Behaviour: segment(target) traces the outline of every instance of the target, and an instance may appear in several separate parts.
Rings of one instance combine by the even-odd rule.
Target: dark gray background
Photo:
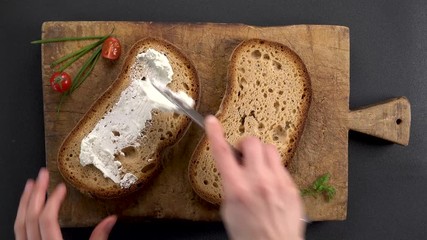
[[[204,0],[192,1],[188,0],[116,1],[99,0],[89,1],[77,0],[64,2],[56,0],[40,1],[30,1],[0,0],[0,7],[0,146],[0,214],[0,239],[13,239],[13,224],[20,195],[27,178],[35,177],[40,167],[45,165],[40,47],[28,44],[32,40],[39,39],[41,26],[44,21],[115,20],[168,22],[206,22],[239,23],[263,26],[301,24],[330,24],[347,26],[350,30],[351,61],[350,76],[350,109],[405,95],[411,103],[412,111],[411,137],[409,146],[404,147],[360,134],[351,132],[349,143],[349,192],[348,217],[346,221],[313,223],[307,227],[306,239],[427,239],[426,219],[427,213],[427,148],[424,134],[427,130],[426,118],[427,62],[427,0],[406,1],[338,0],[302,0],[286,1],[220,0],[212,1]],[[111,239],[126,239],[135,234],[141,239],[227,239],[224,229],[221,223],[195,223],[170,221],[133,224],[119,223],[113,230]],[[89,237],[92,228],[63,229],[65,239],[85,239]]]

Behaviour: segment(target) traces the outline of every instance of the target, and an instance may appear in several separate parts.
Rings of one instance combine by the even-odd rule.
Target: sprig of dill
[[[332,186],[328,184],[328,183],[330,179],[330,175],[331,174],[327,173],[325,174],[320,176],[308,187],[301,190],[302,197],[303,196],[312,196],[317,197],[318,195],[322,195],[325,197],[326,201],[330,201],[335,195],[336,193],[336,189]]]

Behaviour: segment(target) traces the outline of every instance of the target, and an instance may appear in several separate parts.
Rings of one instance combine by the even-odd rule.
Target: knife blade
[[[183,113],[189,117],[197,124],[202,128],[205,129],[204,122],[204,117],[187,104],[175,96],[170,89],[167,88],[154,83],[151,84],[167,99],[173,104],[179,108]]]
[[[157,84],[153,82],[151,82],[154,88],[158,91],[167,99],[173,104],[179,108],[182,112],[190,118],[203,129],[205,129],[204,121],[204,117],[190,106],[174,95],[174,94],[171,90],[166,87]],[[228,143],[231,149],[234,156],[240,165],[242,162],[243,156],[241,152],[234,147],[229,143]]]

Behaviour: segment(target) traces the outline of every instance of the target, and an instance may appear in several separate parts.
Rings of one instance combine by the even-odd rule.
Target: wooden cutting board
[[[349,76],[350,57],[349,28],[341,26],[308,25],[261,27],[233,24],[219,24],[205,23],[197,24],[175,23],[129,22],[45,22],[42,27],[42,38],[52,38],[68,36],[88,36],[109,34],[114,28],[114,35],[120,39],[123,47],[123,56],[117,62],[99,61],[93,73],[77,91],[63,103],[61,113],[57,115],[56,110],[60,97],[50,89],[49,78],[52,73],[49,65],[52,61],[85,45],[89,41],[83,41],[47,44],[42,45],[42,65],[46,156],[46,163],[51,176],[49,194],[55,185],[64,181],[57,169],[56,158],[59,147],[66,136],[91,105],[116,78],[121,68],[124,56],[136,41],[146,37],[155,37],[167,40],[182,50],[193,62],[198,72],[201,83],[201,102],[199,110],[202,114],[216,113],[225,89],[228,61],[233,50],[243,39],[258,38],[280,42],[290,47],[300,56],[306,65],[312,81],[313,97],[305,130],[295,156],[289,168],[300,189],[306,187],[319,176],[325,173],[331,173],[330,183],[338,190],[335,198],[327,203],[323,198],[303,197],[309,218],[316,221],[329,220],[345,220],[347,215],[348,187],[348,133],[351,129],[389,140],[402,145],[407,145],[409,141],[410,117],[410,105],[406,98],[402,97],[355,111],[349,111]],[[147,188],[125,199],[117,200],[96,200],[84,196],[70,186],[59,216],[60,223],[62,227],[92,226],[111,213],[117,214],[123,219],[181,219],[199,221],[220,221],[218,209],[202,201],[192,190],[187,178],[188,160],[203,132],[193,124],[183,139],[167,154],[162,171]],[[82,62],[77,62],[68,70],[72,75],[76,72]]]

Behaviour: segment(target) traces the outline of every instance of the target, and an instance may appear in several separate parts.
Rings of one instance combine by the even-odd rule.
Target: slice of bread
[[[241,42],[234,51],[230,61],[227,86],[222,102],[216,116],[223,125],[226,137],[234,145],[241,137],[252,135],[259,137],[263,142],[274,144],[278,149],[282,158],[283,165],[287,166],[292,159],[303,131],[311,100],[311,84],[309,75],[304,64],[298,55],[287,47],[279,43],[256,39],[252,39]],[[203,199],[213,204],[220,205],[222,198],[222,187],[219,174],[209,149],[209,144],[205,135],[198,144],[191,158],[189,166],[189,178],[195,192]]]
[[[166,55],[172,67],[173,73],[172,80],[167,86],[174,91],[182,91],[195,100],[196,109],[199,101],[199,80],[195,69],[192,63],[178,48],[167,42],[158,39],[146,38],[135,43],[129,51],[119,76],[100,98],[96,101],[63,142],[58,155],[57,164],[60,172],[67,181],[81,192],[92,197],[106,199],[123,197],[146,186],[155,175],[162,169],[162,154],[166,148],[176,144],[188,129],[191,121],[186,116],[170,112],[152,110],[152,119],[148,121],[141,132],[141,136],[137,139],[139,146],[132,146],[121,149],[124,154],[114,156],[121,162],[123,169],[137,177],[137,181],[128,188],[122,188],[109,178],[105,178],[102,172],[91,164],[82,167],[79,158],[82,140],[117,102],[124,90],[130,85],[131,75],[135,73],[132,67],[136,61],[138,54],[146,51],[151,48]]]

